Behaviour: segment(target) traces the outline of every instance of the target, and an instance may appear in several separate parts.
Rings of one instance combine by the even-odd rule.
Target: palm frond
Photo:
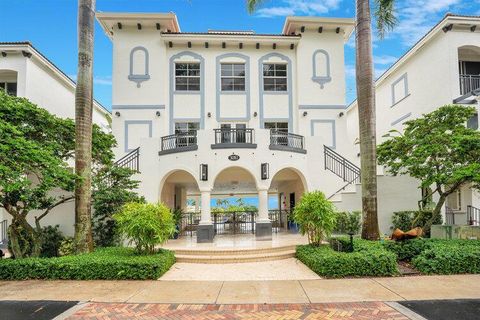
[[[267,0],[246,0],[247,9],[250,14],[254,13],[258,7],[259,6],[264,2]]]
[[[375,0],[375,9],[374,13],[376,20],[376,25],[379,36],[382,40],[384,38],[386,33],[394,28],[398,21],[397,16],[396,18],[395,12],[394,5],[396,1],[394,0]]]

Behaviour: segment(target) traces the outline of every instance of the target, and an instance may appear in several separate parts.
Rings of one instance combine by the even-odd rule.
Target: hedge
[[[413,239],[401,242],[387,241],[383,243],[386,249],[395,253],[398,260],[411,261],[413,266],[423,273],[428,274],[447,274],[470,273],[480,273],[480,240],[454,240],[432,239]]]
[[[329,245],[323,245],[319,247],[315,247],[308,245],[297,246],[296,257],[316,273],[321,276],[330,278],[349,277],[374,276],[390,276],[398,274],[396,255],[388,251],[377,242],[369,242],[364,240],[356,239],[354,242],[354,252],[349,253],[334,251]],[[339,241],[346,243],[348,240],[339,239]]]
[[[9,280],[46,279],[85,280],[134,280],[157,279],[167,271],[175,262],[175,257],[173,252],[161,249],[156,254],[150,255],[139,255],[135,253],[133,248],[126,248],[113,247],[109,248],[98,248],[95,252],[86,254],[49,258],[4,259],[0,261],[0,280]]]

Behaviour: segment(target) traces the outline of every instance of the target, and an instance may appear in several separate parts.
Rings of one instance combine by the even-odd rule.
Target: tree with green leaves
[[[376,149],[376,126],[374,70],[372,47],[372,24],[370,4],[370,0],[356,0],[356,72],[357,100],[359,120],[359,131],[362,187],[362,209],[363,215],[362,238],[366,239],[375,240],[379,238],[377,192]],[[375,0],[375,8],[374,13],[376,20],[376,26],[378,34],[382,39],[386,32],[394,27],[397,21],[394,10],[395,0]],[[246,0],[248,12],[254,12],[259,5],[265,2],[265,0]]]
[[[136,173],[136,171],[126,168],[119,167],[113,164],[102,168],[93,176],[93,191],[92,195],[93,205],[93,236],[95,245],[105,247],[118,245],[120,241],[120,236],[113,215],[121,210],[122,206],[129,202],[145,203],[144,199],[135,192],[140,182],[132,179],[132,175]]]
[[[8,231],[13,253],[18,258],[29,256],[39,256],[41,249],[41,220],[55,208],[74,199],[72,195],[76,177],[68,162],[75,157],[75,123],[70,119],[61,119],[38,107],[26,99],[8,95],[0,89],[0,205],[13,219]],[[113,156],[111,149],[115,144],[115,140],[112,135],[104,133],[96,124],[93,128],[93,151],[95,167],[100,167],[112,162]],[[34,211],[36,215],[33,219],[34,226],[27,221]]]
[[[421,181],[421,187],[427,190],[421,202],[425,202],[434,195],[438,195],[438,200],[433,210],[432,217],[426,225],[427,231],[431,225],[433,220],[437,220],[448,196],[467,183],[471,183],[478,188],[480,184],[480,131],[466,127],[466,123],[476,112],[475,108],[456,105],[446,105],[419,118],[406,122],[403,134],[396,131],[392,131],[386,135],[388,139],[378,147],[378,158],[379,164],[384,165],[389,173],[395,176],[405,174],[415,178]]]
[[[75,187],[75,245],[77,253],[93,252],[93,240],[91,228],[91,192],[92,170],[92,124],[93,102],[93,56],[94,34],[95,0],[78,0],[78,24],[77,28],[78,40],[78,49],[77,82],[75,93],[75,132],[76,140],[75,150],[76,154],[75,161],[75,172],[77,176]]]

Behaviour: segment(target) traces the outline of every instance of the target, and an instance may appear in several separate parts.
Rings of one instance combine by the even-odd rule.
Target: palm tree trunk
[[[363,216],[362,239],[375,240],[379,238],[379,232],[377,210],[377,183],[376,160],[376,127],[374,73],[373,68],[372,39],[371,17],[369,0],[356,0],[356,70],[357,98],[359,119],[361,166],[362,192],[362,208]]]
[[[75,170],[78,177],[75,190],[75,241],[77,253],[91,252],[93,249],[93,240],[91,230],[91,174],[92,152],[92,118],[93,96],[93,52],[94,30],[95,0],[78,0],[78,62],[77,83],[75,95],[75,140],[76,144],[75,149]]]

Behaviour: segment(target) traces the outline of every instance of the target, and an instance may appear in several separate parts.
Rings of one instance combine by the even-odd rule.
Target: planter
[[[288,221],[288,230],[293,233],[297,233],[299,232],[299,228],[298,224],[293,221]]]

